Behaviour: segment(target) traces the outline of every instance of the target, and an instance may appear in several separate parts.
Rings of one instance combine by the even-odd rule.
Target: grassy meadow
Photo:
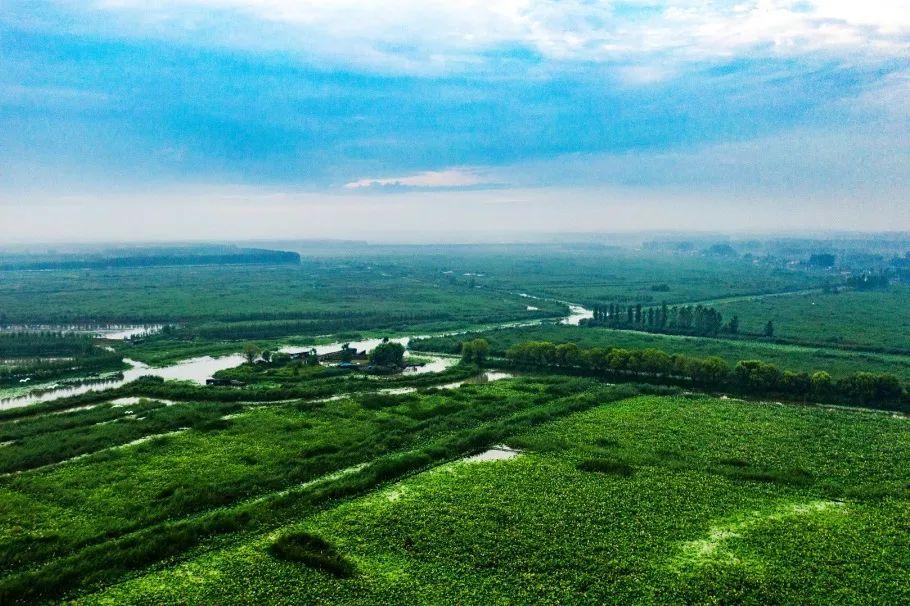
[[[533,341],[576,344],[581,348],[657,349],[690,357],[764,361],[783,370],[828,372],[835,381],[856,373],[889,373],[910,385],[910,354],[849,349],[904,350],[906,290],[821,294],[831,275],[774,261],[649,253],[590,245],[402,247],[354,245],[306,255],[298,266],[197,266],[2,272],[0,326],[173,324],[159,333],[127,341],[58,334],[0,334],[3,394],[24,392],[23,376],[49,381],[123,369],[125,357],[161,367],[186,358],[232,354],[382,336],[440,335],[411,341],[411,351],[458,354],[462,340],[487,339],[490,359],[480,355],[424,375],[308,364],[279,355],[216,372],[239,384],[211,386],[150,376],[110,389],[0,411],[0,604],[631,604],[894,604],[910,602],[910,438],[906,415],[853,408],[870,402],[843,402],[813,384],[796,405],[736,399],[730,383],[684,382],[679,368],[649,374],[636,367],[615,375],[616,384],[578,375],[579,366],[523,367],[519,376],[485,372],[510,346]],[[739,317],[744,332],[772,318],[780,338],[814,344],[805,346],[752,338],[687,337],[559,324],[571,303],[685,303],[702,300]],[[889,404],[907,404],[907,392],[899,383]]]
[[[791,340],[843,346],[856,346],[873,349],[910,351],[910,289],[905,286],[892,286],[888,291],[852,291],[836,293],[814,293],[762,298],[758,297],[717,304],[716,308],[727,317],[738,315],[743,331],[759,333],[768,319],[774,322],[775,336]]]
[[[904,463],[910,453],[906,421],[881,414],[687,397],[643,396],[607,403],[510,435],[503,441],[523,452],[509,460],[446,463],[258,534],[191,555],[184,561],[140,574],[76,601],[81,604],[150,603],[420,603],[580,603],[895,604],[910,600],[910,552],[906,548],[910,476]],[[300,534],[322,538],[353,572],[346,574],[277,557],[270,548],[284,537]]]

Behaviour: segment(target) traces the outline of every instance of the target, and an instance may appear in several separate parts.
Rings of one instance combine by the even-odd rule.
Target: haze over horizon
[[[910,2],[828,0],[555,2],[532,0],[364,3],[275,0],[165,0],[152,7],[137,0],[6,0],[0,7],[0,235],[4,242],[345,238],[393,239],[401,233],[448,241],[452,233],[531,233],[662,230],[732,231],[910,230]]]

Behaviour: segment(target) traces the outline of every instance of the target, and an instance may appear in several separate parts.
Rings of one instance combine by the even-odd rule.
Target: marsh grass
[[[19,603],[62,596],[81,586],[111,582],[135,570],[179,555],[217,537],[238,532],[267,530],[333,502],[361,495],[385,483],[482,450],[524,430],[635,392],[629,388],[600,387],[594,380],[575,384],[584,391],[560,398],[547,397],[545,404],[536,404],[506,381],[484,386],[467,386],[467,392],[485,396],[480,403],[416,420],[394,408],[372,411],[346,399],[312,410],[306,418],[291,405],[263,408],[213,441],[198,432],[190,444],[212,452],[199,453],[202,470],[185,477],[158,471],[160,489],[131,507],[131,518],[127,524],[112,519],[108,528],[83,535],[55,531],[40,548],[8,553],[1,567],[10,573],[0,581],[0,603]],[[98,459],[98,469],[81,473],[97,476],[81,482],[86,498],[109,489],[106,476],[129,477],[131,468],[145,468],[152,454],[173,451],[181,458],[192,455],[185,440],[174,437],[158,446],[149,444],[117,459]],[[314,443],[311,451],[283,448],[279,430],[297,418],[309,427],[315,417],[323,420],[309,430],[314,437],[326,431],[348,435],[337,450]],[[262,445],[263,460],[250,462],[249,449],[231,454],[241,436]],[[219,464],[224,470],[206,469],[201,459],[213,460],[227,456],[236,457],[237,465]],[[21,479],[20,488],[56,482],[40,475]],[[330,475],[359,462],[370,463],[352,473],[334,478]],[[444,401],[444,395],[418,396],[427,401]],[[301,440],[300,432],[288,432],[286,440]],[[66,474],[80,473],[81,462]],[[351,420],[347,426],[337,426],[342,418]],[[104,511],[98,511],[98,520],[105,523]],[[527,387],[530,378],[516,381]],[[321,476],[327,480],[311,484]]]
[[[320,537],[304,532],[293,532],[281,536],[269,547],[269,551],[276,557],[286,561],[297,562],[339,578],[347,578],[353,576],[356,568],[338,552],[335,547]]]
[[[585,472],[592,472],[625,477],[631,477],[634,473],[634,468],[630,465],[622,461],[602,458],[591,458],[580,461],[577,466],[577,470]]]

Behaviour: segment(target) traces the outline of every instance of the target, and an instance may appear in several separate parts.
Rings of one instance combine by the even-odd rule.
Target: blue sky
[[[369,235],[420,229],[468,231],[479,224],[510,229],[579,231],[670,227],[745,230],[816,228],[910,229],[910,141],[910,2],[783,2],[413,1],[165,0],[150,8],[138,0],[56,1],[6,0],[0,7],[0,207],[9,239],[159,238]],[[201,221],[216,211],[225,218],[203,229],[191,230],[184,221],[167,221],[176,206]],[[142,212],[148,230],[117,224],[124,212]],[[563,216],[566,207],[590,217],[584,223]],[[649,209],[643,216],[625,211],[631,203]]]

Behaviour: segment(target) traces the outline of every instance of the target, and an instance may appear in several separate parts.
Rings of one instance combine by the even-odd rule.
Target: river
[[[169,380],[190,381],[201,385],[216,372],[239,366],[246,359],[240,353],[218,357],[204,356],[187,359],[167,366],[154,367],[127,358],[123,361],[131,367],[123,372],[123,378],[96,381],[79,385],[50,385],[43,389],[39,388],[22,395],[0,398],[0,410],[9,409],[86,393],[92,391],[103,391],[117,388],[142,376],[157,376]],[[457,358],[419,354],[421,358],[433,358],[430,362],[422,366],[408,368],[405,372],[418,373],[440,372],[456,364]],[[287,346],[277,350],[283,353],[298,353],[315,348],[319,355],[339,350],[344,342],[308,346]],[[582,319],[593,317],[593,312],[581,306],[565,302],[569,307],[569,314],[559,322],[565,324],[578,325]],[[370,351],[384,341],[378,338],[346,342],[359,351]],[[542,320],[530,323],[513,322],[498,325],[503,328],[542,323]],[[415,335],[388,339],[406,346]],[[128,334],[125,328],[124,332],[109,331],[104,338],[127,338],[120,335]],[[445,332],[446,335],[461,334],[469,331]],[[150,327],[141,327],[144,331]]]

